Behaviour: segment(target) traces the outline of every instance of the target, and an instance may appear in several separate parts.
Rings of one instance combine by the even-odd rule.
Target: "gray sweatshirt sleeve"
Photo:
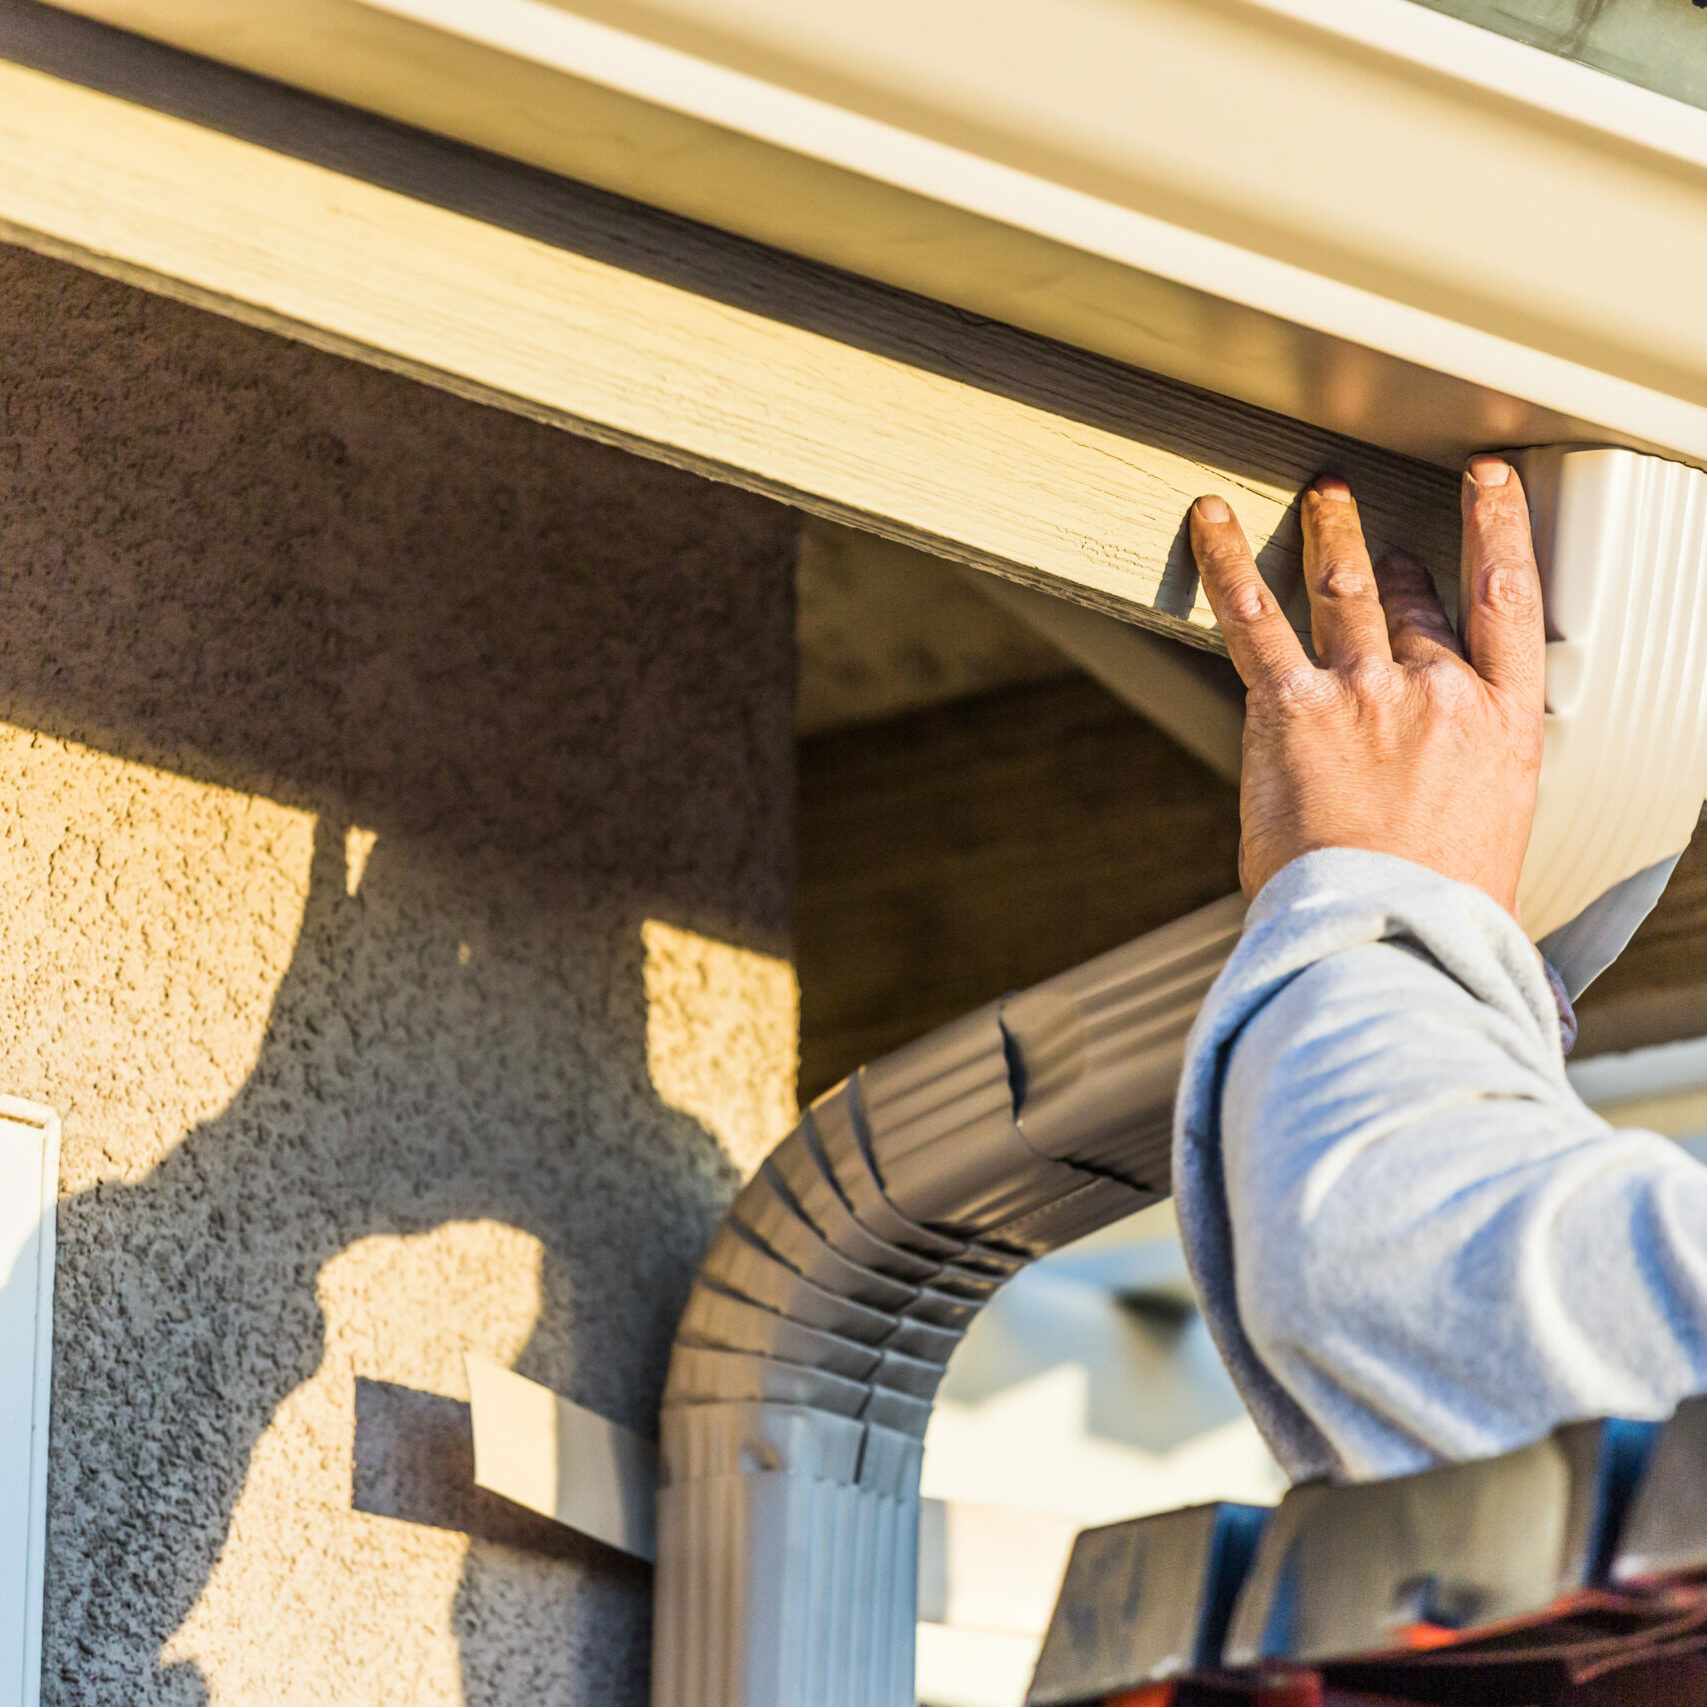
[[[1175,1186],[1187,1253],[1216,1340],[1257,1421],[1290,1475],[1365,1479],[1510,1449],[1576,1417],[1663,1417],[1683,1395],[1707,1388],[1707,1169],[1657,1134],[1615,1130],[1581,1103],[1565,1079],[1556,1006],[1539,958],[1512,919],[1480,892],[1389,856],[1330,849],[1299,858],[1272,879],[1252,906],[1242,941],[1206,1002],[1189,1043],[1176,1120]]]

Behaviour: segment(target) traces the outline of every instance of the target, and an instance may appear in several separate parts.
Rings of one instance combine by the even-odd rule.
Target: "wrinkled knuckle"
[[[1321,698],[1321,672],[1312,666],[1305,664],[1284,667],[1276,672],[1268,684],[1267,709],[1282,718],[1309,714],[1318,708]]]
[[[1536,571],[1530,563],[1518,557],[1500,557],[1491,562],[1485,570],[1482,585],[1482,602],[1492,613],[1513,621],[1528,621],[1540,616],[1541,592]]]
[[[1317,584],[1317,596],[1336,602],[1347,602],[1370,596],[1371,588],[1368,573],[1356,558],[1348,554],[1330,558],[1323,566]]]
[[[1232,570],[1252,563],[1251,554],[1242,533],[1235,531],[1231,522],[1217,526],[1214,531],[1197,539],[1194,548],[1200,558],[1226,571]]]
[[[1250,625],[1261,621],[1267,613],[1268,605],[1263,588],[1255,582],[1245,581],[1234,585],[1227,590],[1223,599],[1223,620],[1237,624]]]
[[[1358,701],[1371,704],[1384,704],[1396,698],[1401,690],[1402,683],[1398,673],[1389,663],[1377,658],[1365,657],[1356,659],[1347,665],[1341,673],[1345,686]]]
[[[1467,709],[1477,697],[1478,684],[1471,672],[1455,660],[1437,659],[1422,665],[1417,672],[1417,681],[1429,705],[1443,712],[1454,713]]]

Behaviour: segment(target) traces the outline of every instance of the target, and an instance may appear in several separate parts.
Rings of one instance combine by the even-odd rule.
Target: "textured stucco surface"
[[[792,516],[769,504],[0,248],[0,1088],[52,1102],[65,1115],[44,1697],[50,1703],[637,1703],[644,1699],[647,1574],[591,1544],[537,1552],[351,1509],[355,1390],[361,1379],[461,1397],[461,1353],[480,1349],[632,1425],[649,1421],[674,1313],[733,1180],[788,1110],[795,1002],[788,953]]]

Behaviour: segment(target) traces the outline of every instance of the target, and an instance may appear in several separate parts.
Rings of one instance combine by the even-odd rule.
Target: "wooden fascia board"
[[[1612,440],[1707,464],[1707,339],[1692,283],[1707,269],[1707,115],[1400,0],[881,0],[856,8],[813,0],[240,0],[70,0],[78,11],[1142,367],[1446,464],[1486,444]]]
[[[1183,511],[1195,492],[1217,489],[1235,503],[1275,584],[1296,595],[1295,496],[1312,474],[1333,466],[1355,481],[1373,538],[1406,544],[1444,574],[1456,558],[1456,480],[1438,470],[857,279],[41,7],[0,10],[0,237],[517,412],[619,444],[1213,645],[1216,641],[1182,542]]]

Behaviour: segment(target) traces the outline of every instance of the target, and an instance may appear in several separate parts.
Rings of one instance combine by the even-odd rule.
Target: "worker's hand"
[[[1318,848],[1351,847],[1397,855],[1480,888],[1512,912],[1534,811],[1542,747],[1544,668],[1544,615],[1524,496],[1516,471],[1496,456],[1472,458],[1463,491],[1465,641],[1458,641],[1421,566],[1397,553],[1372,568],[1352,494],[1339,478],[1319,479],[1303,498],[1304,560],[1317,662],[1312,662],[1260,576],[1241,527],[1221,498],[1201,497],[1192,508],[1189,530],[1203,585],[1248,694],[1242,778],[1240,881],[1250,897],[1294,857]]]

